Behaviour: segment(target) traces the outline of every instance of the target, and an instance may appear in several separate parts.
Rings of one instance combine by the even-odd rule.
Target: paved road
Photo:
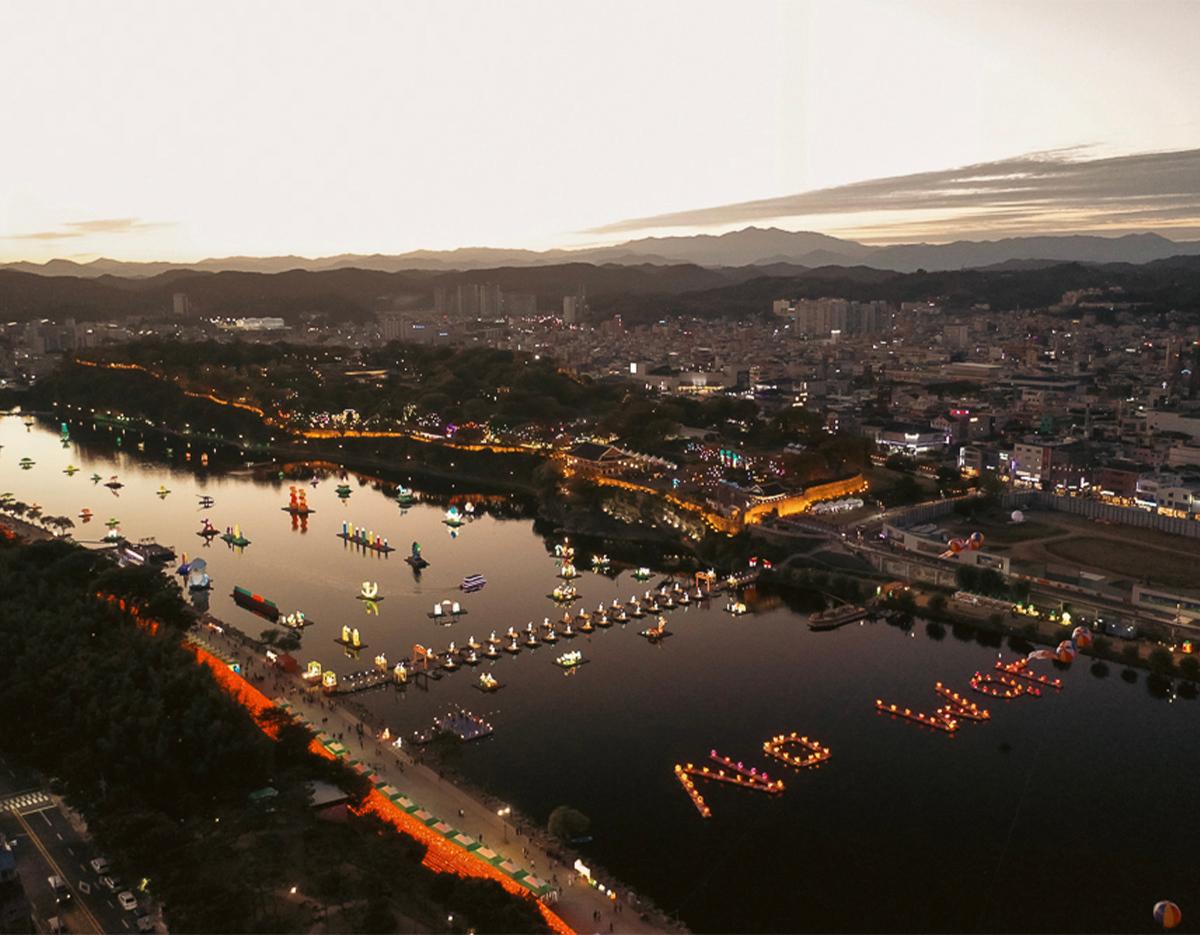
[[[0,760],[0,829],[13,845],[19,874],[32,907],[35,921],[41,931],[46,931],[46,920],[58,914],[65,922],[68,931],[89,933],[136,931],[131,913],[120,910],[114,895],[100,888],[97,877],[88,864],[98,853],[85,835],[75,828],[54,799],[41,788],[37,777]],[[58,905],[48,883],[48,877],[54,874],[62,876],[72,890],[73,898],[66,906]]]

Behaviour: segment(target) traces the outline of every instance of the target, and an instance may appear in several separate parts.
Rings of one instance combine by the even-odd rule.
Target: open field
[[[1183,553],[1142,544],[1134,545],[1112,538],[1069,536],[1044,543],[1043,548],[1052,556],[1065,562],[1106,572],[1114,576],[1124,576],[1140,581],[1148,579],[1154,584],[1175,588],[1195,588],[1200,582],[1197,570],[1200,561],[1194,553]]]
[[[952,522],[944,523],[944,527],[957,536],[965,537],[978,530],[985,536],[985,548],[1009,545],[1032,540],[1038,540],[1064,534],[1068,530],[1052,521],[1053,514],[1039,514],[1039,521],[1029,521],[1019,524],[1011,523],[1008,514],[1002,515],[998,513],[994,516],[988,516],[978,522],[956,519]]]
[[[1008,513],[997,510],[975,522],[953,517],[943,521],[943,528],[953,535],[964,537],[977,530],[985,535],[985,549],[1005,554],[1026,573],[1039,573],[1037,567],[1047,564],[1068,565],[1113,579],[1124,579],[1125,585],[1148,579],[1156,585],[1190,591],[1200,591],[1200,539],[1169,534],[1146,528],[1096,522],[1076,515],[1051,511],[1027,511],[1024,524],[1011,524]]]

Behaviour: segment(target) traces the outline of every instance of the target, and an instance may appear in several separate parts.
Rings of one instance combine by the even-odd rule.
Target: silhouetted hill
[[[1124,264],[1095,265],[1075,263],[1016,269],[895,273],[863,267],[825,267],[793,276],[765,276],[711,289],[666,296],[614,295],[592,305],[598,315],[621,314],[627,322],[650,321],[668,314],[708,317],[745,317],[767,314],[772,301],[782,298],[815,298],[835,296],[861,300],[882,299],[893,303],[935,301],[949,308],[965,308],[984,303],[997,313],[1019,308],[1046,307],[1057,303],[1065,292],[1082,288],[1118,286],[1123,290],[1114,300],[1145,303],[1148,311],[1182,310],[1200,315],[1200,257],[1174,257],[1144,265]]]
[[[634,266],[573,263],[547,267],[511,267],[461,272],[420,270],[393,272],[345,268],[323,271],[292,270],[273,274],[234,271],[210,272],[171,270],[144,279],[107,275],[91,278],[48,276],[0,269],[0,320],[74,317],[80,320],[108,320],[133,315],[165,314],[171,309],[173,293],[186,293],[195,317],[238,316],[278,316],[293,321],[306,314],[320,314],[331,320],[361,320],[383,309],[431,310],[437,286],[454,287],[461,283],[495,283],[505,291],[535,294],[542,309],[559,311],[563,295],[573,295],[583,286],[590,298],[617,295],[670,295],[719,287],[762,275],[756,267],[716,270],[692,265]]]
[[[209,258],[195,263],[129,263],[103,258],[83,264],[68,260],[52,260],[45,264],[25,263],[7,264],[8,269],[45,275],[151,277],[173,269],[273,273],[301,270],[312,272],[351,268],[388,272],[465,270],[554,266],[576,263],[634,265],[696,265],[711,268],[792,264],[806,267],[867,265],[873,268],[907,272],[923,269],[931,271],[988,267],[1014,260],[1105,263],[1116,262],[1145,263],[1175,255],[1200,255],[1200,242],[1176,242],[1152,233],[1107,237],[1085,235],[1020,237],[988,241],[870,246],[813,232],[751,227],[723,234],[643,238],[609,246],[571,250],[539,251],[474,247],[446,251],[418,250],[403,254],[340,255],[312,259],[298,256]]]
[[[170,309],[174,292],[186,293],[194,316],[279,316],[293,322],[310,313],[332,321],[366,319],[379,310],[432,310],[435,289],[466,283],[494,283],[507,292],[533,293],[542,311],[560,311],[562,296],[586,289],[595,318],[620,313],[630,321],[655,320],[669,314],[740,317],[767,314],[774,299],[832,296],[897,302],[934,300],[954,308],[986,303],[996,310],[1054,305],[1068,289],[1115,285],[1123,288],[1125,300],[1152,303],[1154,309],[1200,310],[1200,255],[1162,259],[1143,264],[1107,264],[1012,262],[988,269],[900,273],[863,266],[823,266],[810,270],[790,264],[711,269],[695,265],[597,265],[577,263],[538,267],[507,267],[459,272],[421,270],[389,272],[345,268],[323,271],[293,270],[279,273],[167,271],[145,279],[106,275],[94,278],[52,277],[0,269],[0,320],[25,320],[38,317],[110,320],[133,315],[165,315]]]

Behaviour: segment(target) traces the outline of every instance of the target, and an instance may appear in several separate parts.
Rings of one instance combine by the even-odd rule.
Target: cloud
[[[110,219],[95,219],[82,221],[66,222],[61,229],[42,231],[11,235],[0,235],[1,240],[40,240],[45,241],[62,240],[92,235],[115,235],[136,234],[169,226],[166,222],[147,222],[137,218],[114,218]]]
[[[586,231],[597,236],[667,228],[709,228],[782,219],[861,215],[863,221],[853,229],[874,234],[873,239],[912,236],[918,229],[922,236],[956,232],[964,226],[978,227],[985,232],[1021,233],[1049,229],[1125,231],[1150,227],[1188,228],[1200,225],[1200,149],[1089,158],[1085,146],[1029,154],[957,168],[883,178],[766,199],[623,220]],[[919,223],[912,223],[911,215],[920,215]]]

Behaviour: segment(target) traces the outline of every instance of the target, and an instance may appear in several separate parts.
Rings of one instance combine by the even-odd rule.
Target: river
[[[1200,773],[1200,707],[1189,696],[1153,688],[1144,673],[1077,662],[1062,674],[1065,690],[1007,702],[990,700],[991,722],[964,725],[953,737],[875,714],[875,697],[932,712],[937,679],[967,694],[970,674],[991,666],[1000,650],[961,631],[861,623],[818,634],[780,603],[763,599],[756,612],[737,619],[713,607],[695,606],[670,614],[671,638],[656,646],[639,637],[639,621],[486,664],[506,687],[490,696],[473,689],[479,670],[454,673],[424,691],[383,689],[358,696],[396,732],[407,734],[456,703],[488,716],[496,734],[456,753],[455,769],[539,821],[563,803],[589,815],[595,840],[581,851],[699,931],[1133,931],[1153,928],[1150,909],[1159,898],[1180,901],[1187,926],[1200,915],[1193,845],[1194,777]],[[99,540],[111,516],[130,539],[149,536],[209,563],[212,613],[254,635],[268,625],[233,603],[229,592],[239,583],[315,620],[295,655],[344,674],[368,667],[377,651],[395,661],[419,643],[437,649],[561,614],[545,596],[556,582],[554,559],[529,520],[482,514],[451,536],[440,506],[420,504],[403,511],[385,494],[351,475],[349,500],[336,497],[336,476],[305,489],[314,512],[303,529],[285,512],[289,482],[198,471],[151,434],[140,456],[128,431],[120,446],[60,441],[58,430],[0,418],[0,490],[74,519],[87,506],[96,518],[72,531],[79,540]],[[779,797],[710,784],[699,786],[714,815],[702,820],[672,774],[673,763],[705,761],[710,747],[785,780]],[[833,757],[820,768],[796,772],[762,755],[763,741],[793,729],[829,745]],[[589,557],[581,554],[579,587],[586,609],[645,590],[625,572],[615,580],[588,571]],[[345,546],[336,536],[343,520],[372,528],[399,549],[386,558]],[[251,544],[241,552],[194,535],[205,515],[219,528],[238,523]],[[427,618],[435,600],[460,600],[469,613],[448,627]],[[368,647],[356,661],[333,642],[345,623],[359,628]],[[362,580],[378,581],[383,597],[376,616],[356,596]],[[582,651],[589,664],[566,676],[551,660],[568,649]],[[418,578],[402,559],[415,539],[431,564]],[[471,572],[487,576],[486,589],[463,596],[456,586]],[[116,494],[89,479],[93,472],[125,483]],[[197,506],[200,494],[215,498],[208,511]]]

